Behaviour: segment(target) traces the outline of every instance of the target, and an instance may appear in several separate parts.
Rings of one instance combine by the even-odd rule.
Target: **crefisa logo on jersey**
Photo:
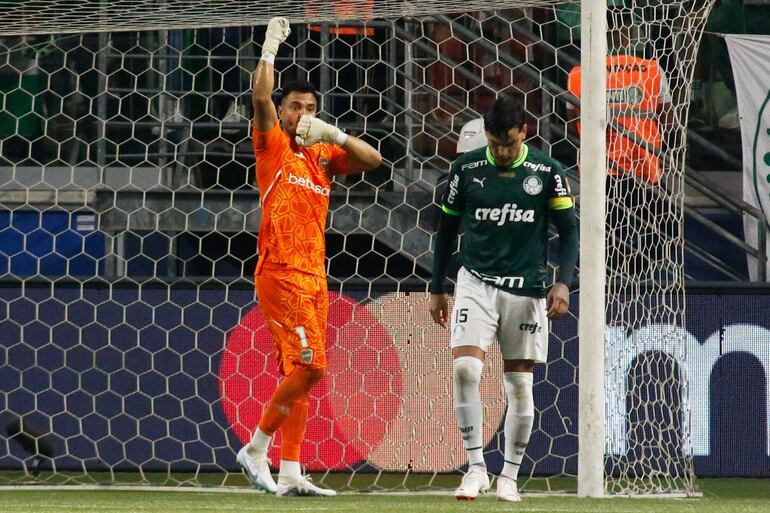
[[[447,199],[447,203],[453,203],[458,192],[459,180],[459,175],[454,175],[449,185],[449,191]]]
[[[535,223],[535,211],[532,209],[519,209],[517,204],[505,203],[502,208],[477,208],[475,212],[475,219],[481,221],[492,221],[498,226],[503,226],[506,222],[521,223]]]
[[[540,193],[543,188],[543,184],[540,178],[536,176],[528,176],[523,182],[523,188],[526,193],[530,195],[536,195]]]
[[[523,164],[523,166],[532,170],[538,172],[550,173],[552,168],[551,166],[547,166],[541,163],[537,163],[537,164],[526,161]]]
[[[534,324],[526,323],[524,323],[520,324],[519,329],[521,331],[526,331],[532,334],[540,333],[542,331],[542,327],[538,324],[540,323],[535,322]]]

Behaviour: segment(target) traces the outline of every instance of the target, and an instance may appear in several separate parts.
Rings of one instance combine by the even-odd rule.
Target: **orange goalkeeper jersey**
[[[253,146],[256,159],[256,175],[261,198],[262,215],[258,241],[259,258],[254,274],[259,274],[265,262],[281,264],[297,270],[319,276],[325,276],[325,242],[324,233],[330,195],[332,174],[347,172],[347,153],[337,145],[321,143],[308,147],[298,146],[277,122],[271,130],[263,133],[253,128]]]

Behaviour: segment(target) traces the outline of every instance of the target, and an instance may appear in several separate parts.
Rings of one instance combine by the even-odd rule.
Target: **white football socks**
[[[504,463],[501,475],[516,480],[526,447],[530,437],[533,425],[534,417],[533,382],[533,374],[529,372],[504,372],[504,382],[508,403],[504,427],[505,442]]]
[[[301,480],[302,476],[300,463],[297,461],[285,460],[281,460],[279,470],[279,482],[284,483],[293,483]]]
[[[267,457],[267,453],[272,439],[272,436],[266,434],[257,427],[248,446],[247,451],[251,456],[258,459],[262,459]]]
[[[453,402],[457,423],[462,435],[463,443],[467,453],[469,465],[485,465],[483,454],[483,411],[479,387],[483,368],[483,361],[475,357],[463,356],[453,360]]]

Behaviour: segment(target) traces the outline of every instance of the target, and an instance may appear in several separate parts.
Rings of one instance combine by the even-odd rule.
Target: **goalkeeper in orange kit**
[[[280,372],[284,376],[265,408],[251,441],[238,452],[237,459],[251,483],[256,487],[281,496],[334,496],[337,492],[317,486],[301,473],[299,458],[307,420],[310,391],[326,371],[325,345],[328,299],[324,260],[325,256],[324,232],[333,176],[358,173],[378,167],[382,160],[380,153],[368,144],[315,117],[318,111],[318,96],[313,85],[303,79],[283,84],[277,111],[272,99],[274,88],[274,60],[279,46],[290,33],[289,20],[278,17],[269,21],[260,59],[253,78],[253,142],[262,210],[259,238],[259,258],[255,272],[255,282],[260,307],[272,333]],[[281,460],[277,485],[271,476],[267,454],[274,432],[281,430]]]

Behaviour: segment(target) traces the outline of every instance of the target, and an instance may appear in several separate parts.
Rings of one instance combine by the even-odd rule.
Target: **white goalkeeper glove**
[[[291,31],[288,19],[283,17],[275,17],[270,19],[268,24],[264,42],[262,46],[262,56],[272,56],[273,60],[277,53],[279,45],[286,40]]]
[[[298,144],[304,146],[311,146],[319,142],[326,142],[342,146],[348,138],[348,134],[344,133],[341,129],[322,120],[309,115],[303,115],[300,119],[297,126],[295,139]]]

